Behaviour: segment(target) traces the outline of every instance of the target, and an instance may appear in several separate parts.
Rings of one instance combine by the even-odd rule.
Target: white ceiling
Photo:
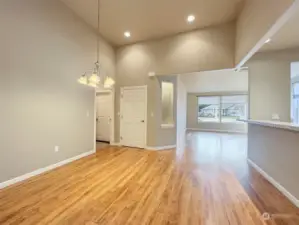
[[[118,46],[135,42],[168,36],[174,34],[200,28],[221,24],[234,20],[237,16],[242,7],[243,0],[101,0],[101,14],[100,32],[106,39],[114,45]],[[61,0],[89,24],[96,29],[97,26],[97,0]],[[192,24],[186,24],[186,17],[190,14],[195,15],[196,19]],[[123,34],[126,29],[130,31],[132,35],[130,39],[125,39]]]
[[[299,47],[299,5],[297,5],[297,7],[292,16],[280,30],[272,37],[271,38],[271,42],[264,44],[262,48],[259,51],[261,52],[279,50],[287,49],[292,48]]]

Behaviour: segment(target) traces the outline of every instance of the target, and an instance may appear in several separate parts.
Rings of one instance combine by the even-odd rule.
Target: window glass
[[[235,96],[222,96],[221,99],[221,121],[224,122],[237,122],[238,119],[245,119],[247,114],[247,96],[243,95],[237,95]]]
[[[198,122],[220,122],[220,118],[219,114],[220,110],[220,97],[216,97],[212,96],[214,97],[198,97]]]
[[[298,124],[299,122],[299,83],[297,82],[296,82],[292,84],[292,103],[291,101],[292,109],[291,115],[292,117],[292,122]]]
[[[173,105],[174,97],[174,87],[173,83],[163,81],[161,85],[162,91],[162,124],[174,124],[174,103]]]

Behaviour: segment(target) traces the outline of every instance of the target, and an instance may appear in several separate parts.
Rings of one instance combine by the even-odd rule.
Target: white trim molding
[[[113,146],[123,146],[119,143],[121,142],[110,142],[110,145]]]
[[[0,183],[0,189],[2,189],[9,186],[26,180],[30,178],[41,174],[49,171],[67,164],[79,159],[90,155],[95,153],[96,151],[94,150],[90,150],[92,151],[85,152],[81,154],[65,160],[59,162],[36,170],[20,176],[18,177],[16,177],[7,181]]]
[[[171,129],[175,128],[175,124],[161,124],[161,128],[164,129]]]
[[[148,146],[144,149],[149,150],[153,150],[157,151],[162,150],[169,150],[177,147],[175,146],[177,145],[169,145],[167,146]]]
[[[299,208],[299,200],[294,196],[284,187],[279,183],[272,177],[268,174],[261,168],[257,165],[251,160],[248,158],[247,160],[250,165],[254,168],[267,180],[275,187],[287,198],[296,206]]]
[[[190,132],[191,131],[205,132],[209,132],[224,133],[240,134],[247,134],[247,132],[246,131],[242,131],[226,130],[222,130],[212,129],[208,129],[192,128],[187,128],[186,130]]]

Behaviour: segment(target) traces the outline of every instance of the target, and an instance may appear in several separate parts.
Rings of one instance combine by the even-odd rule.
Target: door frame
[[[111,115],[110,132],[110,144],[113,144],[115,141],[114,129],[115,127],[115,92],[114,87],[113,89],[101,90],[95,90],[94,95],[94,148],[96,151],[96,129],[97,123],[96,119],[97,115],[96,116],[97,104],[97,94],[100,93],[109,93],[111,98],[112,103],[111,106]]]
[[[144,121],[145,119],[144,125],[145,123],[144,130],[145,128],[144,133],[145,137],[144,138],[144,145],[140,147],[145,148],[146,148],[147,144],[147,126],[148,128],[147,121],[147,114],[148,100],[147,91],[148,93],[147,86],[148,85],[144,85],[142,86],[125,86],[120,88],[120,115],[119,113],[120,120],[119,133],[119,137],[120,145],[123,145],[123,142],[120,137],[121,137],[121,132],[122,120],[121,122],[122,110],[123,100],[122,95],[124,90],[141,89],[143,89],[145,93],[145,103],[144,101],[145,110]]]

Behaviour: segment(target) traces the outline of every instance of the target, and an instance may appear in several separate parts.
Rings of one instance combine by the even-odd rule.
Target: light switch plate
[[[280,120],[279,114],[275,113],[273,113],[272,116],[272,120]]]
[[[55,152],[58,152],[59,150],[59,146],[55,146],[54,149]]]

